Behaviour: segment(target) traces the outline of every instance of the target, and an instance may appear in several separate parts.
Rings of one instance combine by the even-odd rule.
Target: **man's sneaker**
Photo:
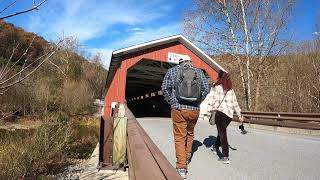
[[[187,170],[183,168],[179,169],[177,169],[177,173],[184,179],[188,178],[187,177]]]
[[[225,164],[230,164],[230,161],[228,157],[222,157],[217,160],[220,161],[221,161]]]

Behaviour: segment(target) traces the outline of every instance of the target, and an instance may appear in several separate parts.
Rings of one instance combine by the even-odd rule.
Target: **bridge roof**
[[[151,48],[152,48],[170,43],[176,42],[180,42],[182,44],[196,55],[217,72],[221,70],[225,71],[222,67],[209,56],[191,42],[188,39],[181,35],[176,35],[168,37],[167,37],[139,44],[125,48],[119,49],[112,52],[111,60],[110,63],[110,67],[108,73],[106,87],[108,89],[115,74],[117,69],[120,67],[121,63],[125,58],[123,58],[124,56]]]

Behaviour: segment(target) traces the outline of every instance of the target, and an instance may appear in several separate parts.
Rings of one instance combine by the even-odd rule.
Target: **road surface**
[[[236,150],[230,149],[230,159],[231,163],[227,165],[217,161],[218,156],[211,151],[211,147],[216,138],[216,126],[210,126],[207,122],[201,121],[196,124],[193,148],[194,153],[188,168],[188,180],[217,180],[227,179],[246,180],[250,179],[254,180],[267,179],[273,180],[277,179],[281,180],[288,179],[292,180],[296,179],[313,180],[320,180],[320,136],[305,136],[280,133],[256,129],[246,128],[249,132],[245,135],[240,134],[238,127],[234,125],[230,125],[227,130],[228,134],[229,145]],[[156,118],[136,118],[151,138],[175,168],[175,154],[171,119],[155,117]]]

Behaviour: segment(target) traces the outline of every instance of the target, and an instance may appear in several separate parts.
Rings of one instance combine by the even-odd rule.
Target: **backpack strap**
[[[173,88],[175,88],[175,86],[178,82],[181,74],[182,72],[182,66],[179,66],[177,69],[177,73],[175,78],[174,76],[174,84]]]

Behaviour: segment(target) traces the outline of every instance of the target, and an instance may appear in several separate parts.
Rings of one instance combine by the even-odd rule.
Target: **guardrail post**
[[[111,168],[112,164],[112,157],[113,139],[113,119],[111,116],[107,121],[106,119],[104,123],[104,127],[103,150],[103,166],[106,166],[107,168]]]
[[[104,149],[103,151],[104,143],[104,137],[105,139],[104,132],[104,120],[102,115],[100,118],[100,126],[99,141],[99,166],[102,167],[103,159],[103,155]]]
[[[115,116],[114,115],[113,131],[114,129],[113,140],[113,156],[112,165],[116,167],[120,167],[121,166],[125,163],[126,159],[126,147],[127,125],[127,117],[125,117],[125,105],[124,103],[120,103],[119,105],[119,109]]]

